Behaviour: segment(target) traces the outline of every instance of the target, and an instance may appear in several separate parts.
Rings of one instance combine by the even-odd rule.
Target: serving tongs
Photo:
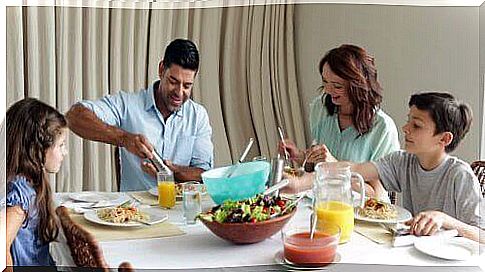
[[[241,155],[237,163],[231,166],[227,174],[227,178],[229,178],[233,175],[239,164],[243,162],[249,151],[252,146],[253,142],[254,142],[254,138],[250,138],[248,143],[245,149]]]
[[[158,173],[159,172],[164,172],[168,174],[172,174],[172,172],[165,163],[164,163],[162,158],[154,148],[152,153],[153,157],[153,158],[148,160],[150,160],[150,161],[155,167]]]

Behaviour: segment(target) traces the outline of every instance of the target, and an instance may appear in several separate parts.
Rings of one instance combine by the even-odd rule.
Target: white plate
[[[479,249],[478,243],[468,239],[461,237],[456,237],[448,238],[436,236],[427,236],[425,237],[420,237],[414,241],[414,247],[423,253],[436,257],[443,259],[452,260],[466,260],[474,255],[478,255]]]
[[[84,218],[89,221],[95,223],[108,226],[123,227],[134,227],[143,226],[144,224],[139,222],[131,221],[124,223],[118,223],[108,222],[103,220],[99,218],[95,210],[89,210],[84,213]],[[146,208],[144,209],[140,209],[141,212],[148,214],[151,218],[146,222],[151,225],[155,224],[160,223],[168,219],[168,216],[160,211],[152,208]]]
[[[121,196],[118,194],[111,193],[107,192],[82,192],[78,193],[73,193],[69,194],[69,198],[70,198],[77,201],[88,202],[95,203],[93,202],[106,201],[113,201],[118,200]]]
[[[150,188],[148,191],[151,195],[159,197],[158,196],[158,188],[156,187],[152,187],[154,188]]]
[[[334,264],[334,263],[339,263],[341,258],[339,253],[337,252],[336,254],[333,262],[327,265],[320,267],[312,267],[300,266],[296,264],[292,263],[288,261],[284,258],[284,254],[282,250],[280,250],[275,254],[274,259],[275,262],[293,270],[297,270],[304,271],[306,270],[311,271],[316,271],[321,269],[326,270]]]
[[[392,204],[388,204],[394,206],[397,212],[397,217],[394,219],[377,219],[365,217],[360,215],[357,208],[354,209],[354,213],[355,219],[363,221],[379,223],[393,224],[400,223],[410,220],[412,218],[412,214],[407,210],[401,207]]]

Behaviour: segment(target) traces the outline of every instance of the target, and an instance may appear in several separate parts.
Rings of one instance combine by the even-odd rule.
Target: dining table
[[[109,266],[115,268],[121,263],[128,261],[137,269],[147,269],[159,271],[170,270],[189,271],[210,269],[222,271],[294,271],[299,269],[287,264],[282,260],[283,245],[281,231],[262,242],[244,245],[237,245],[217,237],[199,221],[189,225],[184,223],[182,202],[177,201],[175,207],[168,209],[163,209],[156,206],[151,206],[168,215],[168,222],[178,227],[184,234],[170,237],[125,239],[121,240],[99,241],[105,259]],[[349,242],[338,245],[335,261],[323,269],[330,271],[476,271],[485,271],[485,260],[483,250],[480,246],[477,253],[465,260],[460,261],[443,259],[431,256],[416,249],[413,245],[396,247],[389,244],[379,244],[359,233],[354,231]],[[309,222],[311,213],[310,200],[305,199],[299,203],[296,213],[289,222]],[[66,249],[65,242],[51,243],[51,255],[56,259],[63,259],[61,255],[69,254]],[[127,192],[115,192],[111,193],[124,201],[128,199],[139,202],[140,207],[144,206],[138,199],[134,199],[132,194]],[[58,206],[70,202],[69,193],[57,193],[55,197]],[[215,205],[208,195],[202,198],[202,210],[206,210]],[[58,266],[74,266],[70,262],[64,263],[57,261]]]

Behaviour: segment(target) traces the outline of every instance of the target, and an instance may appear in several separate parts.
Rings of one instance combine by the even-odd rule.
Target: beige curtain
[[[158,78],[157,68],[167,44],[172,40],[180,37],[192,39],[199,47],[201,55],[201,67],[195,83],[193,99],[203,104],[208,111],[213,129],[214,154],[216,166],[229,164],[238,157],[249,136],[258,140],[248,157],[263,155],[269,158],[275,156],[278,139],[276,127],[280,125],[299,146],[305,146],[303,122],[295,70],[293,19],[294,5],[267,5],[242,7],[195,9],[123,9],[56,7],[7,7],[7,107],[24,96],[36,97],[66,112],[72,104],[82,99],[96,99],[119,90],[134,91],[145,88]],[[70,153],[59,173],[50,179],[56,191],[75,191],[88,190],[111,191],[116,190],[113,149],[110,145],[83,140],[72,133],[68,139]]]

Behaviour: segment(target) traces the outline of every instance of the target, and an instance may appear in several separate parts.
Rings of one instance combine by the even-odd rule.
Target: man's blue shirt
[[[165,120],[155,104],[154,89],[158,89],[159,81],[157,81],[147,89],[134,93],[120,92],[114,95],[109,95],[95,101],[84,100],[80,103],[95,113],[97,117],[107,124],[118,127],[131,133],[144,135],[150,142],[158,153],[166,160],[171,160],[174,164],[201,168],[207,170],[213,167],[213,145],[211,140],[212,132],[207,112],[203,106],[189,99],[183,104],[179,110],[173,113]],[[145,190],[156,186],[156,179],[143,171],[141,167],[142,159],[120,147],[121,167],[121,191]]]

